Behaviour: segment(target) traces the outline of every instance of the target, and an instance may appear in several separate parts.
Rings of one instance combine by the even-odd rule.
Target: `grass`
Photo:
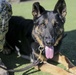
[[[76,66],[76,23],[75,19],[76,21],[76,15],[75,17],[76,12],[75,8],[76,10],[76,0],[71,1],[73,0],[66,0],[67,8],[67,13],[65,27],[65,33],[67,33],[67,35],[63,40],[62,45],[60,49],[61,53],[62,51],[62,54],[66,55]],[[31,13],[32,9],[32,5],[34,1],[37,1],[36,0],[32,1],[19,3],[14,3],[12,4],[13,14],[14,15],[22,16],[26,18],[31,18],[32,20],[32,15]],[[24,67],[29,64],[29,61],[26,61],[25,59],[17,57],[18,56],[14,53],[11,55],[9,55],[7,56],[0,53],[0,57],[1,57],[6,66],[8,66],[8,68],[14,68],[16,69]],[[37,72],[38,71],[34,69],[30,69],[32,70],[20,72],[10,73],[10,75],[50,75],[50,74],[39,71]],[[53,10],[54,7],[57,1],[58,0],[40,0],[38,1],[42,4],[41,5],[45,7],[45,9],[49,10]],[[62,67],[61,63],[60,65],[59,63],[58,66]],[[19,68],[16,68],[17,67]]]

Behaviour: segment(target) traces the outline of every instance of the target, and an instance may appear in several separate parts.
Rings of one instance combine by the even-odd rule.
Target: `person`
[[[11,18],[12,15],[12,7],[10,3],[7,2],[6,0],[0,0],[0,52],[2,52],[3,51],[4,42],[5,42],[5,35],[7,32],[8,31],[8,23],[10,18]],[[0,72],[0,73],[2,73],[2,74],[0,74],[0,75],[8,75],[2,72]],[[1,62],[1,58],[0,58],[0,62]],[[0,63],[0,65],[2,64]],[[4,72],[6,72],[4,71]],[[1,68],[0,69],[1,69]],[[0,70],[1,71],[1,70]]]

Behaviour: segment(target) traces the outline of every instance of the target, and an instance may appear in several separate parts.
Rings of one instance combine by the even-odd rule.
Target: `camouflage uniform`
[[[3,47],[5,40],[5,35],[8,30],[8,22],[11,17],[12,13],[12,8],[10,4],[5,0],[0,0],[0,53],[3,49]]]
[[[8,30],[8,22],[11,17],[12,13],[12,9],[10,4],[5,0],[0,0],[0,53],[3,49],[3,47],[5,40],[5,35]],[[6,72],[8,71],[6,71],[1,68],[0,69],[0,75],[10,75]],[[0,65],[4,66],[4,65],[1,61],[0,59]]]

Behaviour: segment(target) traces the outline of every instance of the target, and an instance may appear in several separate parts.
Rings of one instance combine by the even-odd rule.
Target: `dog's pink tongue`
[[[52,59],[54,55],[54,48],[52,47],[45,46],[45,54],[47,59]]]

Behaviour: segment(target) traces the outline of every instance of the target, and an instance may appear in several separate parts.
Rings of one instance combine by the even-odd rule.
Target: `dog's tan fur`
[[[63,55],[60,53],[54,57],[53,60],[60,63],[64,65],[68,71],[73,73],[76,74],[76,68],[74,64],[64,55]]]
[[[76,68],[74,64],[65,56],[60,53],[54,56],[54,58],[52,60],[59,63],[63,64],[66,68],[67,71],[65,71],[65,70],[54,65],[49,63],[47,63],[47,59],[42,55],[40,54],[34,53],[37,58],[43,62],[44,62],[44,64],[36,66],[35,65],[35,69],[40,70],[44,72],[47,72],[54,75],[74,75],[76,74]],[[72,73],[73,73],[74,74],[72,74]]]
[[[42,65],[40,66],[39,67],[39,68],[41,71],[49,73],[55,75],[76,75],[74,74],[70,74],[72,73],[68,72],[61,68],[54,65],[50,64],[46,62]]]
[[[59,42],[62,38],[63,36],[61,34],[60,36],[56,41],[54,45],[55,46],[57,46]]]
[[[35,40],[38,41],[39,45],[43,47],[44,47],[43,43],[40,37],[39,36],[41,33],[41,31],[38,27],[37,25],[36,28],[35,26],[32,32],[33,36],[37,39]]]
[[[73,65],[71,61],[66,57],[60,53],[55,56],[52,60],[53,60],[64,65],[66,68],[66,70],[63,69],[52,64],[46,62],[46,58],[43,58],[45,57],[41,55],[41,56],[36,53],[33,53],[38,57],[39,57],[40,60],[44,62],[44,64],[36,66],[35,65],[35,69],[40,70],[44,72],[45,72],[55,75],[76,75],[76,69],[75,65]]]

